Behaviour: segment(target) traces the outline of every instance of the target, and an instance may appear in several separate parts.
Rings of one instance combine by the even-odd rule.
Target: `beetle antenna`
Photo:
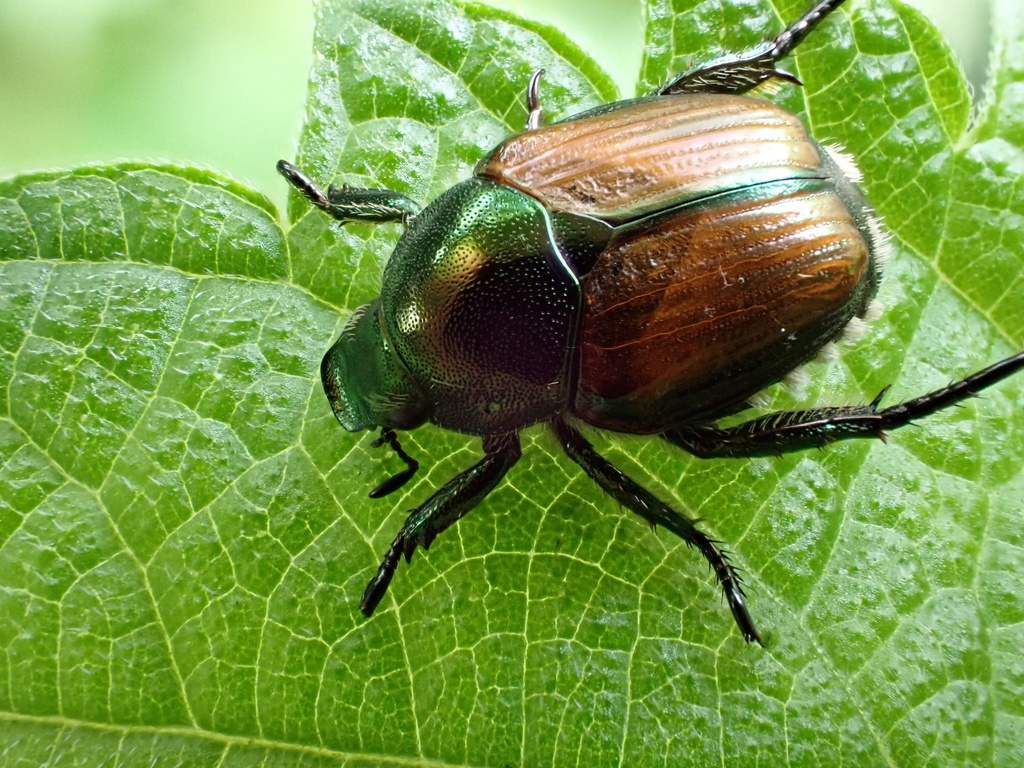
[[[369,493],[370,498],[380,498],[397,490],[406,484],[413,476],[419,468],[418,462],[407,454],[401,446],[394,431],[389,428],[382,428],[380,436],[373,443],[374,448],[388,444],[405,463],[407,468],[384,481]]]
[[[544,113],[543,109],[540,104],[539,93],[539,84],[541,76],[545,73],[545,68],[540,68],[532,74],[528,85],[527,94],[527,103],[528,111],[527,130],[533,130],[539,127],[543,121]]]
[[[778,61],[786,56],[830,13],[841,5],[846,0],[821,0],[798,20],[791,25],[774,39],[773,46],[769,54],[774,61]]]

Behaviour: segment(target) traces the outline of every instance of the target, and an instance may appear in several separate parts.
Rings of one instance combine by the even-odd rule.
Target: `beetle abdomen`
[[[668,212],[657,221],[626,228],[599,259],[584,283],[584,313],[580,341],[580,373],[574,411],[591,425],[627,432],[659,432],[675,425],[719,416],[812,357],[826,342],[835,339],[853,316],[863,313],[874,289],[874,279],[865,279],[872,267],[868,245],[831,181],[801,180],[742,189]]]
[[[602,108],[569,121],[522,133],[505,141],[477,166],[477,174],[513,185],[538,198],[550,208],[621,223],[717,193],[783,179],[824,177],[819,150],[795,115],[769,102],[746,97],[705,94],[640,99],[612,109]]]

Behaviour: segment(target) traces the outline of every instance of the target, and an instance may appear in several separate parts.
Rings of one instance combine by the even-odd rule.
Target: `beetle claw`
[[[803,86],[803,83],[794,75],[782,69],[775,68],[773,72],[773,76],[791,83],[797,86]]]
[[[545,73],[545,68],[540,68],[532,74],[528,85],[527,94],[528,120],[526,126],[527,130],[533,130],[539,127],[542,123],[544,115],[544,111],[540,104],[539,95],[539,84],[541,76]]]

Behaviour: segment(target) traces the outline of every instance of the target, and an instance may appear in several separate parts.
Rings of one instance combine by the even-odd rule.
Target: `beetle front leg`
[[[486,455],[482,460],[447,483],[423,504],[411,513],[389,549],[376,574],[363,593],[360,608],[364,615],[371,616],[386,592],[403,555],[408,563],[418,545],[427,549],[438,534],[448,528],[476,506],[497,484],[521,456],[518,434],[512,433],[485,439],[484,447]]]
[[[774,76],[798,84],[802,84],[792,75],[776,68],[776,64],[785,57],[830,13],[841,5],[845,0],[820,0],[809,11],[770,42],[743,55],[726,55],[686,72],[665,84],[658,91],[659,95],[690,93],[722,93],[739,94],[751,90]]]
[[[819,448],[840,440],[864,438],[884,438],[886,430],[896,429],[974,396],[983,389],[1019,371],[1024,370],[1024,352],[993,365],[967,378],[909,401],[879,410],[879,406],[889,387],[885,387],[870,405],[826,407],[804,410],[776,412],[726,429],[700,425],[684,426],[665,432],[662,437],[700,458],[773,456],[788,452],[812,448]]]
[[[311,179],[297,167],[284,160],[279,160],[276,167],[280,174],[314,205],[343,223],[352,222],[386,223],[391,222],[405,223],[420,210],[419,204],[401,193],[385,189],[351,188],[346,185],[340,188],[330,185],[325,192]]]
[[[551,427],[567,455],[580,466],[603,489],[623,505],[655,525],[661,525],[682,538],[688,545],[696,547],[709,563],[724,591],[725,596],[735,620],[747,642],[762,642],[747,608],[741,579],[723,551],[717,547],[718,542],[710,538],[696,527],[695,521],[681,514],[661,501],[597,453],[586,439],[573,427],[560,418],[550,422]]]

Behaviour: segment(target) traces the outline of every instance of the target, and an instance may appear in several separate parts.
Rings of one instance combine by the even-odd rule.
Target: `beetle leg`
[[[389,549],[376,574],[363,593],[360,609],[367,617],[371,616],[386,592],[403,555],[408,563],[418,545],[427,549],[438,534],[448,528],[476,506],[493,489],[520,457],[521,453],[518,435],[512,433],[484,439],[485,458],[449,481],[423,504],[411,513]]]
[[[297,167],[283,160],[278,160],[277,171],[315,206],[342,222],[362,222],[379,223],[396,222],[405,223],[420,210],[419,204],[401,193],[386,189],[352,188],[345,185],[340,189],[330,185],[325,193],[318,185]]]
[[[540,68],[532,74],[528,85],[527,94],[528,119],[526,126],[527,130],[533,130],[537,128],[543,123],[544,112],[539,99],[539,82],[541,77],[545,72],[545,68]]]
[[[684,73],[665,84],[658,91],[659,95],[690,93],[727,93],[738,94],[751,90],[772,77],[776,77],[801,85],[800,81],[792,75],[775,67],[776,63],[787,56],[826,16],[841,5],[846,0],[819,0],[807,13],[771,41],[742,55],[726,55]]]
[[[981,390],[1011,375],[1024,369],[1024,352],[993,365],[967,378],[909,401],[882,409],[877,408],[889,387],[884,388],[870,405],[827,407],[804,410],[776,412],[726,429],[700,425],[684,426],[665,432],[662,437],[700,458],[770,456],[810,448],[820,448],[839,440],[876,437],[885,440],[885,430],[896,429],[974,396]]]
[[[689,545],[697,548],[708,561],[724,591],[728,604],[745,640],[762,642],[746,606],[741,579],[723,551],[718,548],[719,543],[698,529],[694,521],[665,504],[598,454],[584,437],[563,419],[559,418],[550,422],[551,427],[567,455],[574,461],[603,489],[619,502],[654,525],[661,525],[676,534]]]
[[[380,498],[394,492],[404,486],[415,474],[419,468],[418,462],[406,453],[399,442],[393,429],[387,428],[382,428],[381,435],[372,444],[375,448],[388,444],[406,465],[406,469],[392,476],[381,483],[368,494],[372,498]]]

